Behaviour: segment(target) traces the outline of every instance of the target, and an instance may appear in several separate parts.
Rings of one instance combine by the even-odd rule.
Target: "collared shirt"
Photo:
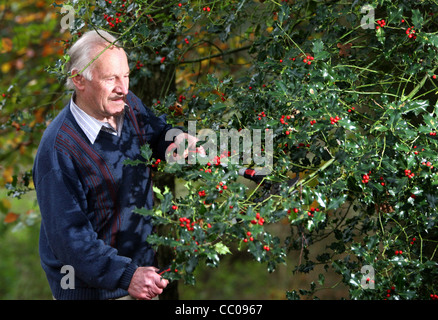
[[[124,112],[116,118],[117,124],[117,130],[110,125],[109,123],[100,121],[89,115],[75,104],[74,99],[74,95],[72,95],[70,106],[70,109],[74,117],[78,124],[93,145],[101,129],[102,130],[114,135],[120,136],[122,131],[124,116]]]

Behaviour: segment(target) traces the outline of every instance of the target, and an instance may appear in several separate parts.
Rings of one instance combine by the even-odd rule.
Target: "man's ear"
[[[76,88],[81,91],[85,86],[85,77],[84,79],[83,75],[79,74],[77,70],[73,69],[71,73],[72,78],[71,79],[73,82]]]

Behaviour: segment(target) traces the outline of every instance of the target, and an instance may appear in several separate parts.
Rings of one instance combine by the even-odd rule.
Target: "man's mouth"
[[[123,96],[119,96],[121,97],[115,97],[110,99],[111,101],[118,102],[123,102],[125,101],[125,97]]]

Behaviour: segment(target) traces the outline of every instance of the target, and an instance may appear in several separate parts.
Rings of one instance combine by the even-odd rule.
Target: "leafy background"
[[[36,245],[39,219],[30,172],[34,154],[43,130],[63,106],[70,93],[64,89],[66,49],[87,30],[98,27],[109,30],[121,39],[130,57],[131,89],[158,113],[166,113],[170,122],[185,126],[188,120],[196,120],[198,128],[268,130],[274,134],[274,168],[261,186],[237,177],[237,168],[213,165],[171,166],[160,163],[156,170],[158,204],[152,213],[163,229],[152,241],[164,251],[165,263],[172,263],[172,271],[167,276],[179,284],[179,296],[183,298],[219,298],[306,299],[310,298],[391,299],[436,299],[437,276],[436,175],[436,137],[437,121],[436,96],[437,5],[432,1],[253,1],[237,0],[215,1],[145,1],[135,0],[50,2],[29,0],[2,4],[0,105],[1,111],[1,174],[2,198],[0,210],[4,223],[0,228],[1,244],[2,296],[6,298],[51,298],[39,268]],[[361,286],[363,265],[373,265],[375,272],[375,289],[364,290]],[[67,32],[60,29],[63,5],[71,5],[75,11],[74,23]],[[367,5],[372,7],[371,28],[364,28],[362,20],[370,11],[362,10]],[[181,226],[181,217],[196,221],[193,229]],[[292,188],[286,183],[295,175],[301,178]],[[259,213],[266,223],[252,223]],[[268,191],[269,182],[276,187],[274,194]],[[245,240],[248,230],[255,239]],[[156,159],[144,159],[153,165]]]

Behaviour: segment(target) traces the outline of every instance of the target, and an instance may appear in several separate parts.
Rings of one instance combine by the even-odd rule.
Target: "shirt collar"
[[[103,130],[110,133],[115,135],[120,136],[123,124],[124,112],[117,117],[117,131],[108,123],[100,121],[89,115],[75,104],[74,99],[74,93],[71,98],[70,105],[70,109],[76,121],[87,137],[93,145],[100,131]]]

